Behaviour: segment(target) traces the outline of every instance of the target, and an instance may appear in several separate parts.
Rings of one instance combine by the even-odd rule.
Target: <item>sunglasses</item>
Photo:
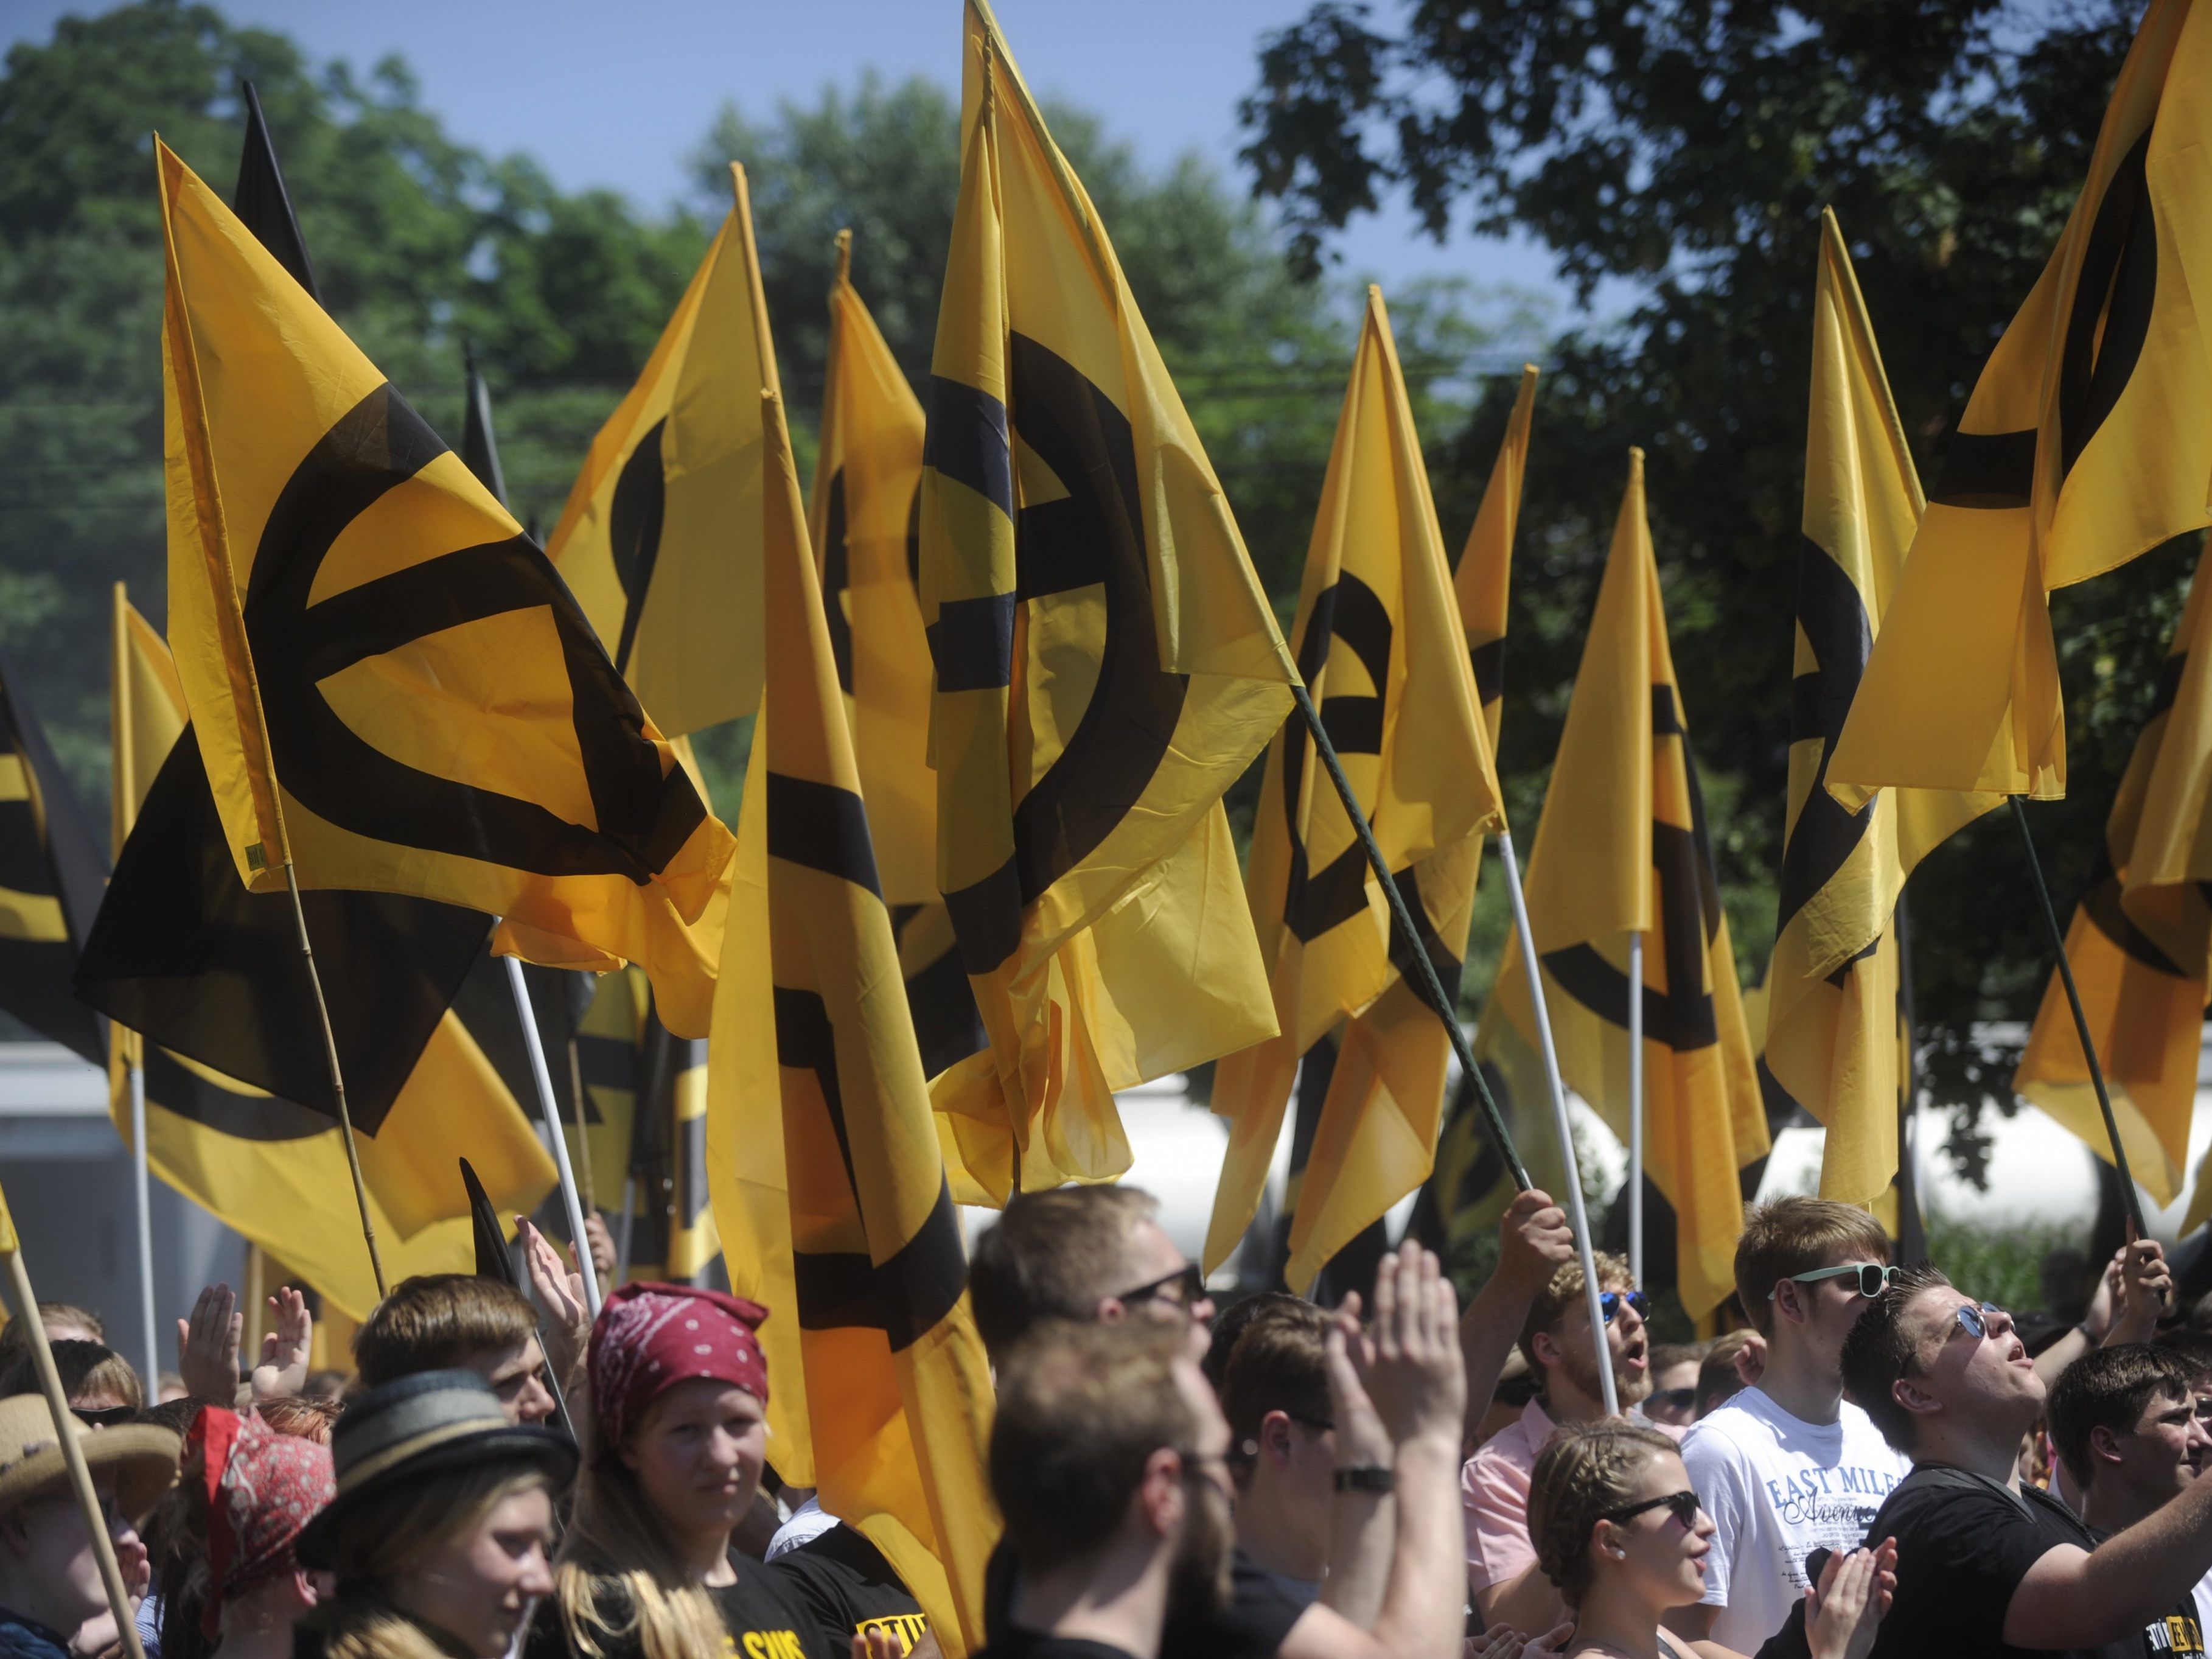
[[[2005,1310],[1990,1303],[1963,1303],[1953,1310],[1953,1332],[1945,1334],[1947,1342],[1951,1335],[1961,1331],[1978,1341],[1990,1335],[1994,1328],[1993,1317],[2009,1318]]]
[[[139,1409],[126,1405],[106,1408],[71,1408],[71,1413],[88,1426],[100,1428],[128,1425],[136,1421],[140,1415]]]
[[[1664,1507],[1670,1510],[1674,1518],[1686,1530],[1693,1528],[1702,1508],[1695,1492],[1683,1490],[1603,1514],[1601,1518],[1621,1523],[1655,1509]]]
[[[1599,1300],[1604,1323],[1611,1324],[1624,1304],[1641,1319],[1649,1320],[1650,1301],[1649,1296],[1640,1290],[1625,1291],[1613,1291],[1601,1292]]]
[[[1656,1390],[1646,1401],[1647,1411],[1652,1407],[1685,1412],[1694,1409],[1697,1391],[1694,1386]]]
[[[1117,1298],[1125,1304],[1134,1304],[1153,1300],[1164,1300],[1185,1310],[1195,1305],[1206,1294],[1203,1271],[1196,1262],[1188,1262],[1170,1273],[1119,1294]]]
[[[1787,1282],[1808,1284],[1830,1279],[1856,1276],[1858,1293],[1865,1298],[1878,1297],[1899,1270],[1897,1267],[1869,1262],[1838,1266],[1789,1276]],[[1778,1284],[1770,1293],[1769,1300],[1773,1302],[1778,1295]]]

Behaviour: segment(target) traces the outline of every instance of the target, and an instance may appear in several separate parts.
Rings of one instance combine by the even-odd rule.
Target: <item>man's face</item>
[[[1131,1317],[1163,1319],[1188,1328],[1193,1360],[1202,1359],[1209,1342],[1208,1328],[1216,1307],[1200,1285],[1194,1297],[1180,1279],[1193,1265],[1158,1224],[1146,1218],[1135,1223],[1128,1236],[1121,1281],[1100,1297],[1096,1315],[1103,1323]]]
[[[27,1502],[0,1520],[0,1547],[6,1550],[22,1582],[47,1587],[52,1598],[46,1611],[56,1618],[75,1615],[70,1629],[106,1609],[107,1601],[97,1558],[73,1495],[65,1489]],[[126,1583],[144,1574],[145,1552],[134,1527],[118,1512],[113,1474],[94,1471],[94,1481]]]
[[[1629,1282],[1606,1283],[1604,1291],[1613,1293],[1613,1311],[1606,1328],[1618,1401],[1622,1407],[1640,1402],[1652,1391],[1649,1364],[1649,1340],[1644,1321],[1628,1301]],[[1581,1393],[1595,1401],[1602,1400],[1602,1389],[1590,1337],[1587,1299],[1578,1295],[1564,1312],[1550,1336],[1557,1349],[1557,1366]]]
[[[1226,1464],[1231,1434],[1212,1391],[1194,1358],[1178,1358],[1172,1370],[1175,1385],[1196,1426],[1193,1445],[1184,1449],[1185,1516],[1176,1545],[1170,1585],[1170,1617],[1201,1616],[1219,1612],[1230,1601],[1233,1535],[1231,1488]]]
[[[1804,1282],[1789,1281],[1777,1288],[1777,1332],[1786,1328],[1802,1334],[1802,1340],[1829,1368],[1840,1371],[1842,1349],[1847,1336],[1870,1303],[1861,1292],[1856,1273]],[[1887,1266],[1887,1259],[1870,1258],[1863,1249],[1845,1246],[1830,1251],[1818,1264],[1822,1268],[1863,1265]],[[1784,1317],[1779,1304],[1786,1298],[1803,1316],[1800,1322]]]
[[[2197,1418],[2194,1397],[2168,1393],[2154,1397],[2129,1431],[2112,1437],[2104,1448],[2118,1451],[2118,1463],[2098,1460],[2094,1480],[2100,1491],[2108,1480],[2123,1492],[2131,1511],[2148,1514],[2172,1498],[2196,1478],[2212,1440]],[[2101,1432],[2095,1440],[2106,1442]]]
[[[1959,1319],[1958,1310],[1977,1306],[1973,1299],[1949,1286],[1932,1286],[1919,1292],[1903,1314],[1902,1329],[1919,1359],[1917,1371],[1896,1385],[1908,1405],[1918,1407],[1925,1420],[1930,1403],[1952,1418],[2009,1439],[2023,1432],[2044,1407],[2045,1390],[2007,1313],[1996,1309],[1980,1315],[1987,1334],[1976,1338]]]
[[[513,1424],[542,1423],[554,1415],[556,1404],[541,1376],[546,1360],[534,1335],[507,1349],[481,1351],[471,1356],[467,1366],[483,1377],[498,1397],[503,1412]]]

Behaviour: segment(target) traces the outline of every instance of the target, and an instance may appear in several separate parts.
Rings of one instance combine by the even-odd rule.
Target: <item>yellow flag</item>
[[[928,757],[931,660],[918,595],[920,487],[925,437],[925,414],[850,278],[851,232],[839,233],[837,274],[831,290],[821,437],[809,522],[839,682],[844,696],[869,823],[925,1066],[933,1076],[981,1049],[985,1040],[945,906],[937,890],[937,785]]]
[[[2050,262],[1986,365],[1959,428],[1829,771],[1830,787],[1850,806],[1881,783],[2060,797],[2065,784],[2064,725],[2045,592],[2096,576],[2209,520],[2207,477],[2212,477],[2212,347],[2194,296],[2212,292],[2212,9],[2181,0],[2153,0],[2122,68],[2080,196]]]
[[[1413,416],[1380,289],[1371,289],[1311,540],[1294,632],[1298,665],[1449,998],[1456,995],[1484,832],[1503,823],[1496,775]],[[1291,1231],[1290,1284],[1307,1285],[1334,1253],[1431,1173],[1450,1039],[1421,993],[1400,979],[1405,957],[1364,853],[1302,719],[1293,715],[1269,746],[1246,890],[1270,979],[1279,1034],[1219,1061],[1211,1104],[1232,1127],[1203,1258],[1209,1272],[1232,1252],[1258,1208],[1302,1054],[1352,1015],[1316,1128]]]
[[[616,665],[661,732],[679,736],[753,711],[761,684],[761,616],[747,599],[757,589],[758,544],[733,527],[759,522],[763,434],[757,393],[760,378],[733,213],[726,216],[634,386],[596,436],[546,549]]]
[[[1824,788],[1824,770],[1855,697],[1925,502],[1844,240],[1832,212],[1825,213],[1816,289],[1802,538],[1799,547],[1787,822],[1779,883],[1779,929],[1766,976],[1765,1066],[1786,1094],[1826,1125],[1820,1194],[1863,1206],[1887,1189],[1896,1170],[1898,1109],[1904,1080],[1899,1038],[1899,948],[1891,924],[1906,877],[1929,849],[2000,801],[1997,795],[1885,789],[1849,811]]]
[[[936,671],[930,744],[939,782],[939,876],[991,1045],[932,1085],[963,1200],[1002,1203],[1009,1190],[1116,1177],[1132,1161],[1112,1092],[1273,1036],[1273,1008],[1220,798],[1288,712],[1291,663],[1221,489],[1134,303],[1094,205],[1054,143],[982,0],[969,0],[965,17],[962,178],[935,348],[921,520],[922,607]]]
[[[149,1166],[155,1174],[256,1244],[280,1255],[335,1306],[353,1318],[365,1318],[378,1297],[354,1202],[341,1132],[329,1115],[291,1103],[141,1039],[111,1023],[110,1076],[112,1115],[127,1145],[131,1129],[128,1068],[143,1059]],[[555,1184],[556,1171],[533,1127],[462,1020],[447,1011],[375,1135],[356,1138],[372,1218],[392,1282],[416,1273],[466,1271],[474,1259],[473,1231],[456,1160],[468,1157],[501,1214],[533,1210]],[[113,802],[118,837],[126,836],[164,757],[185,735],[185,709],[173,665],[159,635],[131,605],[118,584],[115,594]]]
[[[823,1508],[870,1537],[920,1601],[948,1655],[981,1645],[983,1569],[997,1529],[983,1463],[991,1399],[988,1370],[964,1298],[966,1263],[877,869],[780,399],[741,173],[734,256],[743,259],[763,380],[755,390],[767,433],[760,609],[766,621],[765,692],[750,754],[710,1052],[707,1169],[732,1287],[772,1310],[761,1334],[776,1382],[769,1407],[779,1473],[817,1490]]]
[[[1678,1289],[1690,1315],[1701,1317],[1729,1293],[1743,1206],[1737,1170],[1769,1149],[1766,1126],[1705,813],[1668,640],[1655,555],[1646,519],[1642,451],[1631,450],[1630,477],[1528,866],[1526,892],[1563,1079],[1624,1138],[1628,1129],[1627,935],[1642,933],[1645,1168],[1678,1215]],[[1510,945],[1494,1000],[1531,1048],[1537,1042],[1532,1007],[1517,941]]]
[[[711,1000],[712,942],[690,932],[720,884],[732,843],[598,644],[567,587],[497,501],[220,200],[166,148],[156,143],[167,260],[164,344],[170,641],[240,877],[252,891],[283,891],[288,859],[302,884],[413,894],[505,916],[505,947],[558,966],[636,961],[652,975],[673,1030],[703,1033]]]
[[[2133,1176],[2160,1206],[2171,1204],[2181,1191],[2197,1085],[2207,984],[2207,901],[2194,880],[2145,878],[2177,847],[2184,869],[2197,824],[2185,803],[2205,769],[2204,732],[2212,712],[2212,562],[2201,557],[2151,712],[2122,778],[2106,825],[2103,860],[2087,896],[2076,908],[2065,943]],[[2062,985],[2054,968],[2013,1086],[2111,1162],[2110,1143]]]
[[[1507,428],[1457,568],[1455,583],[1461,621],[1468,647],[1490,746],[1496,752],[1502,706],[1511,560],[1528,448],[1538,368],[1524,364]]]

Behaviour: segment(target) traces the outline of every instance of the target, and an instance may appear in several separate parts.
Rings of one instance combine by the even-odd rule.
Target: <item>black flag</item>
[[[6,659],[0,657],[0,1008],[94,1064],[105,1064],[105,1039],[94,1014],[69,994],[69,979],[99,902],[106,866]]]
[[[291,204],[254,85],[250,81],[242,87],[248,117],[246,138],[232,204],[233,210],[261,244],[319,305],[322,301],[311,264]]]

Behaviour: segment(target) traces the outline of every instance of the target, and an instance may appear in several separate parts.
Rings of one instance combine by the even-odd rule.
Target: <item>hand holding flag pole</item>
[[[2008,799],[2025,851],[2041,910],[2055,951],[2057,965],[2107,1134],[2124,1204],[2130,1241],[2148,1237],[2138,1191],[2134,1182],[2085,1010],[2069,963],[2063,933],[2057,919],[2020,796],[2013,793]]]
[[[504,960],[556,1164],[573,1248],[591,1316],[596,1321],[603,1297],[585,1225],[562,1121],[556,1103],[548,1066],[520,958],[509,955]]]
[[[115,1620],[124,1659],[145,1659],[103,1506],[96,1491],[81,1445],[79,1425],[70,1410],[3,1192],[0,1190],[0,1259],[3,1257],[17,1317],[24,1323],[44,1394],[61,1449],[70,1487],[95,1555],[112,1614]]]

